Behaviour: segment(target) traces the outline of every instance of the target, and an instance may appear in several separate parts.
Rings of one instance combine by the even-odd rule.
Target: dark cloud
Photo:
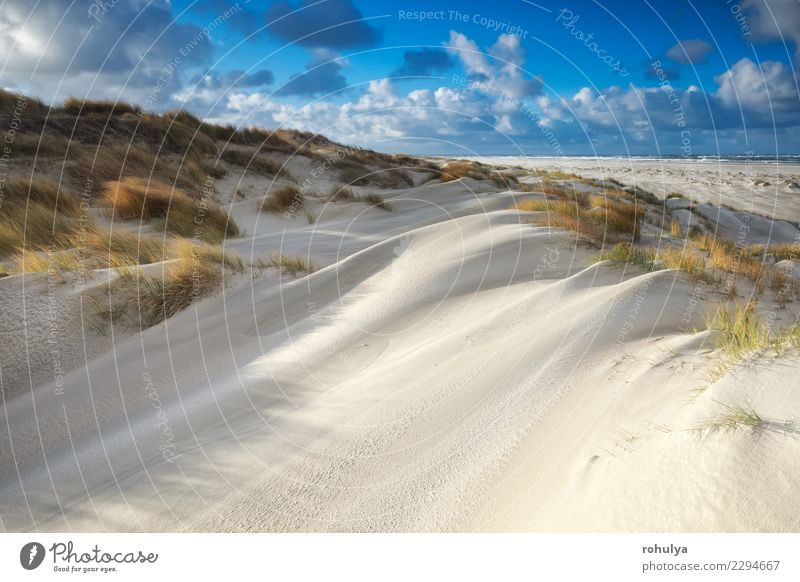
[[[266,22],[271,23],[267,30],[279,38],[287,42],[296,42],[302,46],[336,49],[370,46],[378,42],[381,36],[380,31],[364,21],[361,13],[350,0],[328,0],[315,4],[318,0],[301,0],[295,7],[288,0],[279,0],[266,11]]]
[[[713,47],[709,42],[699,39],[693,39],[691,40],[683,40],[678,42],[667,51],[667,57],[674,62],[682,65],[697,64],[701,64],[705,62],[709,54],[713,52]]]
[[[330,61],[319,64],[310,64],[304,73],[293,76],[284,86],[277,90],[275,94],[283,96],[296,95],[310,96],[330,93],[344,88],[348,85],[345,77],[341,74],[342,66],[338,61]]]
[[[406,51],[404,54],[403,63],[390,75],[395,76],[428,76],[443,73],[452,67],[453,63],[448,54],[441,50],[433,49],[423,49],[414,51]]]
[[[232,70],[221,73],[212,73],[205,75],[198,75],[191,79],[190,84],[198,84],[202,82],[208,87],[221,88],[232,88],[236,87],[245,88],[261,87],[271,85],[274,81],[274,75],[270,70],[265,69],[250,73],[246,73],[241,70]]]
[[[660,71],[667,80],[672,81],[680,79],[680,74],[678,70],[674,69],[670,69],[661,67]],[[652,66],[647,66],[645,76],[645,78],[650,79],[657,80],[661,81],[663,79],[659,78],[659,75]]]
[[[791,42],[795,44],[795,58],[800,60],[800,7],[797,0],[742,0],[741,5],[745,14],[744,24],[750,27],[752,31],[742,29],[743,39],[761,42],[768,41],[776,41],[784,43]]]
[[[70,93],[81,95],[91,88],[94,95],[113,97],[115,92],[124,91],[124,97],[133,101],[143,100],[158,85],[160,99],[177,86],[177,72],[209,63],[212,51],[210,36],[223,24],[210,17],[207,27],[175,23],[172,8],[168,1],[103,3],[90,0],[78,0],[72,4],[57,0],[43,0],[35,4],[24,0],[5,0],[0,11],[0,58],[6,65],[3,75],[11,80],[25,79],[30,88],[47,100],[64,97]]]
[[[254,87],[270,85],[274,82],[274,77],[271,71],[265,69],[252,73],[243,75],[239,80],[240,71],[235,71],[238,81],[234,82],[237,86],[246,87]]]

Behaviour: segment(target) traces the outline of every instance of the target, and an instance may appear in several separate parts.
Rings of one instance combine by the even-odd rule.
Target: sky
[[[346,143],[389,152],[461,155],[619,155],[800,154],[800,0],[563,0],[429,1],[339,0],[173,0],[0,0],[0,86],[57,103],[68,96],[126,100],[154,113],[182,107],[210,121],[247,126],[300,128]]]

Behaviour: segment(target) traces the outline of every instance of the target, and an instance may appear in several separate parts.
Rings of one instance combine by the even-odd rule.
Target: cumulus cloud
[[[277,37],[289,43],[297,43],[304,46],[337,49],[370,46],[378,42],[381,36],[380,31],[363,18],[361,13],[351,0],[300,0],[296,6],[286,0],[279,0],[266,11],[266,20],[270,25],[268,30]]]
[[[525,72],[525,55],[516,36],[502,35],[484,51],[469,37],[453,30],[444,48],[457,59],[467,76],[463,83],[458,75],[438,89],[419,89],[403,94],[389,80],[373,81],[366,92],[354,100],[343,103],[314,103],[303,106],[278,103],[266,92],[232,94],[221,121],[295,127],[323,133],[344,142],[365,143],[377,148],[388,139],[393,140],[389,150],[405,143],[410,151],[419,151],[421,140],[434,152],[453,151],[453,147],[435,144],[462,142],[483,152],[504,151],[516,148],[516,143],[533,151],[552,154],[555,148],[568,153],[586,153],[587,148],[604,148],[608,151],[679,152],[689,139],[694,153],[712,150],[722,143],[739,148],[743,130],[749,137],[764,136],[777,127],[800,125],[800,98],[793,73],[786,64],[768,61],[758,64],[745,58],[716,76],[717,89],[707,92],[694,85],[681,89],[669,83],[662,86],[636,87],[581,88],[568,96],[543,94],[541,81]]]
[[[449,40],[445,45],[450,52],[457,56],[470,79],[476,81],[475,86],[492,94],[501,95],[506,99],[517,99],[534,96],[541,90],[541,78],[532,78],[524,71],[525,55],[518,35],[501,34],[495,43],[485,52],[480,50],[476,43],[459,32],[451,31]]]
[[[567,136],[582,132],[585,136],[615,135],[635,141],[669,142],[677,136],[707,133],[717,136],[732,131],[747,131],[797,125],[800,120],[800,96],[788,67],[781,63],[767,61],[759,65],[747,59],[743,59],[714,79],[720,85],[713,93],[705,93],[695,86],[681,89],[669,85],[662,87],[612,87],[599,91],[583,87],[570,98],[543,96],[537,102],[546,123]]]
[[[316,102],[301,106],[277,102],[266,92],[231,94],[226,113],[219,117],[219,121],[241,124],[261,123],[269,127],[285,126],[318,132],[347,143],[378,145],[392,141],[391,149],[403,140],[423,147],[415,138],[426,138],[424,144],[432,153],[438,150],[440,141],[458,140],[464,136],[494,136],[494,117],[487,115],[483,96],[455,88],[419,89],[400,95],[389,79],[370,81],[367,91],[356,100],[337,105],[329,102]]]
[[[737,62],[727,71],[715,77],[715,81],[720,85],[714,94],[715,98],[731,111],[742,111],[751,125],[771,125],[773,122],[778,125],[797,125],[800,114],[800,98],[797,81],[789,67],[783,63],[772,61],[764,61],[759,65],[746,58]]]
[[[404,51],[403,63],[396,70],[391,73],[391,76],[429,76],[443,73],[452,67],[453,63],[448,54],[441,50],[433,49],[420,49],[422,50]]]
[[[250,73],[240,70],[232,70],[221,72],[211,72],[193,77],[186,87],[178,91],[173,95],[173,99],[188,107],[212,106],[217,104],[221,101],[225,94],[237,89],[254,88],[267,86],[273,83],[274,77],[271,71],[263,69]]]
[[[701,39],[694,39],[690,40],[681,40],[667,51],[667,57],[674,62],[679,64],[686,65],[693,64],[691,65],[701,64],[705,62],[709,54],[713,52],[713,46],[708,42]]]

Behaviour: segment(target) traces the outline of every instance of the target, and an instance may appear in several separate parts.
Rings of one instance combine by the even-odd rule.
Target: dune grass
[[[311,273],[318,270],[318,266],[311,262],[303,256],[285,255],[279,253],[275,253],[265,258],[258,258],[253,266],[258,269],[279,268],[282,272],[296,276],[299,274],[304,274]]]
[[[556,170],[551,170],[549,171],[538,171],[534,174],[540,177],[547,178],[555,180],[565,180],[582,181],[585,179],[573,173]]]
[[[144,234],[118,229],[107,230],[93,227],[67,237],[59,250],[22,251],[14,257],[19,272],[54,271],[77,271],[87,269],[121,268],[153,263],[174,258],[174,239],[148,234]]]
[[[329,194],[328,199],[332,201],[344,201],[357,200],[358,196],[353,192],[351,188],[345,187],[338,187],[334,186]]]
[[[105,100],[92,100],[88,99],[82,100],[74,96],[66,99],[58,109],[59,112],[68,113],[75,115],[92,113],[110,115],[121,115],[126,113],[133,114],[139,109],[135,106],[125,102]]]
[[[305,201],[305,197],[295,186],[283,186],[281,187],[272,188],[261,204],[261,211],[266,212],[280,213],[304,207]]]
[[[509,184],[514,183],[514,180],[505,177],[491,167],[479,162],[461,160],[447,163],[442,169],[439,177],[442,182],[448,182],[464,178],[471,178],[477,180],[492,180],[499,186],[507,187]]]
[[[602,251],[594,257],[594,261],[607,260],[617,264],[630,265],[635,265],[650,270],[655,269],[655,263],[658,258],[657,252],[653,249],[638,246],[627,243],[618,243],[609,250]]]
[[[747,405],[731,405],[719,402],[723,409],[722,413],[715,418],[697,427],[697,431],[710,433],[721,432],[727,432],[745,430],[752,432],[756,432],[768,426],[768,422],[751,406]]]
[[[515,204],[515,209],[522,211],[531,212],[547,211],[549,207],[549,204],[547,200],[531,199],[527,199],[519,202]]]
[[[230,164],[243,167],[249,172],[269,177],[288,174],[285,170],[282,171],[280,164],[255,153],[250,153],[234,149],[227,149],[222,152],[220,158],[224,161]]]
[[[628,243],[618,243],[609,250],[601,251],[593,260],[608,260],[621,265],[633,264],[651,270],[661,268],[678,270],[686,273],[695,280],[711,281],[712,279],[706,268],[704,259],[685,247],[677,247],[670,245],[665,245],[659,249],[639,246]]]
[[[716,364],[709,372],[706,384],[698,388],[696,392],[702,392],[710,385],[726,375],[729,370],[748,358],[770,349],[779,355],[788,347],[800,348],[800,323],[796,323],[789,328],[770,330],[766,323],[758,316],[754,300],[743,303],[737,301],[732,306],[720,305],[715,312],[707,316],[707,328],[711,331],[721,354]]]
[[[2,201],[0,205],[0,256],[7,256],[16,252],[39,250],[46,248],[68,248],[69,238],[81,229],[80,218],[81,214],[80,205],[77,199],[53,182],[46,180],[10,179],[4,184]],[[91,222],[87,217],[86,222]]]
[[[116,144],[96,149],[77,146],[70,155],[71,163],[66,170],[74,178],[81,181],[91,180],[96,183],[117,180],[127,176],[146,177],[153,175],[162,177],[164,167],[157,168],[157,159],[154,153],[141,147]]]
[[[710,268],[725,272],[740,275],[755,282],[765,276],[766,267],[762,260],[754,258],[763,252],[763,247],[759,245],[750,246],[738,245],[733,241],[714,236],[706,232],[691,239],[696,247],[708,253],[708,264]]]
[[[370,205],[389,212],[393,211],[391,204],[387,203],[384,198],[379,195],[374,193],[370,193],[360,197],[359,200]]]
[[[578,238],[597,243],[623,241],[639,241],[641,234],[641,222],[645,214],[644,207],[635,203],[625,202],[604,196],[592,195],[577,191],[570,192],[558,189],[555,196],[550,196],[542,200],[527,200],[516,203],[516,209],[524,211],[547,211],[547,216],[534,218],[534,222],[554,227],[561,227],[575,234]]]
[[[67,169],[69,175],[82,183],[91,180],[97,184],[109,181],[115,181],[128,177],[151,180],[175,185],[186,189],[201,190],[208,184],[210,179],[217,179],[225,176],[225,168],[199,155],[188,156],[173,163],[164,152],[160,156],[145,148],[129,144],[104,146],[96,149],[83,147],[79,145],[71,147]]]
[[[406,172],[399,168],[393,167],[396,163],[391,157],[373,152],[366,152],[362,150],[350,150],[346,158],[335,160],[339,180],[347,186],[372,186],[389,189],[410,187],[414,185],[413,178]]]
[[[772,255],[777,261],[786,260],[800,260],[800,243],[784,243],[780,244],[770,244],[767,252]]]
[[[707,320],[707,327],[716,333],[718,345],[730,362],[734,363],[740,361],[746,356],[774,345],[775,339],[769,332],[768,328],[755,312],[755,305],[752,301],[744,304],[736,303],[732,309],[722,306]]]
[[[221,291],[227,285],[234,274],[244,272],[245,264],[237,254],[223,251],[219,246],[188,241],[174,241],[169,250],[173,260],[166,264],[159,275],[146,274],[135,268],[119,268],[119,277],[92,297],[96,327],[102,330],[110,324],[119,324],[144,329],[157,324],[175,315],[189,306],[192,302]]]
[[[343,187],[333,187],[328,197],[329,201],[355,201],[362,202],[389,212],[393,212],[394,210],[390,203],[386,202],[384,198],[377,194],[372,193],[361,196],[354,193],[351,188]]]
[[[189,238],[196,238],[209,242],[219,242],[229,237],[239,236],[241,232],[238,226],[225,211],[214,203],[203,199],[197,200],[189,196],[182,190],[158,183],[148,183],[143,179],[127,178],[121,181],[107,183],[102,195],[101,204],[112,218],[127,220],[139,219],[144,222],[154,219],[159,219],[153,227],[157,230]]]

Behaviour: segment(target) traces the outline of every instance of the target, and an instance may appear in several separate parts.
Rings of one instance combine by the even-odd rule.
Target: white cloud
[[[714,78],[720,86],[713,96],[732,111],[741,110],[750,117],[758,118],[769,123],[774,113],[778,124],[798,121],[797,116],[800,111],[800,98],[797,81],[789,67],[780,62],[766,61],[759,65],[746,58],[737,62],[726,72]]]
[[[528,104],[537,116],[524,115],[519,99],[461,86],[414,90],[402,95],[389,80],[372,81],[366,92],[355,100],[341,104],[315,103],[303,107],[277,103],[266,93],[238,93],[230,97],[225,121],[261,124],[270,127],[281,124],[322,133],[340,141],[396,150],[398,142],[387,144],[386,140],[404,140],[418,148],[413,138],[446,139],[472,146],[479,143],[502,152],[516,147],[509,139],[518,140],[525,146],[546,154],[553,148],[542,140],[542,128],[550,130],[562,147],[572,144],[582,153],[589,147],[640,147],[640,151],[674,151],[681,143],[681,132],[689,131],[695,152],[712,150],[719,143],[738,144],[734,137],[743,131],[742,118],[749,136],[775,129],[768,104],[772,102],[775,126],[796,126],[800,121],[800,100],[789,66],[775,62],[764,62],[760,66],[746,58],[715,78],[720,87],[709,94],[692,85],[686,89],[651,87],[611,87],[598,91],[585,86],[568,98],[551,94],[534,96]],[[504,74],[499,68],[491,67],[494,78]]]
[[[458,32],[450,31],[450,41],[446,44],[448,51],[457,56],[468,75],[476,82],[475,86],[478,90],[507,99],[519,99],[532,96],[541,90],[541,79],[533,77],[524,70],[525,54],[518,35],[500,35],[495,43],[485,52],[481,51],[475,42]]]

